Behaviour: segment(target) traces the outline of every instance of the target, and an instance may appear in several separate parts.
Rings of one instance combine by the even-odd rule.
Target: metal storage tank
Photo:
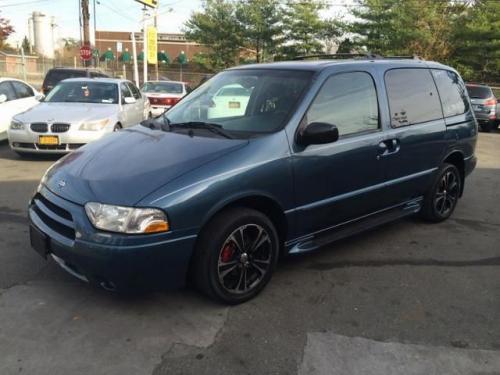
[[[39,54],[51,59],[54,58],[54,43],[53,28],[54,24],[53,19],[40,12],[33,12],[32,17],[34,40],[34,45],[35,51]]]

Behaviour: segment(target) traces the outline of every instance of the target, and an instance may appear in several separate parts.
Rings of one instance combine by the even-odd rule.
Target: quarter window
[[[386,87],[388,95],[392,127],[398,127],[421,123],[442,118],[442,111],[436,87],[428,69],[412,69],[405,68],[401,69],[394,69],[387,72],[385,76]]]
[[[463,114],[469,109],[468,101],[465,87],[459,78],[458,75],[451,71],[434,69],[432,71],[439,93],[443,109],[444,116],[447,117]]]
[[[17,98],[25,98],[34,96],[34,93],[31,87],[21,82],[17,81],[12,81],[12,83],[17,94]]]
[[[306,114],[305,121],[308,125],[314,122],[322,122],[336,125],[339,131],[340,136],[369,131],[377,130],[379,122],[378,104],[375,86],[372,78],[368,73],[362,72],[351,72],[338,74],[329,78],[320,90]]]

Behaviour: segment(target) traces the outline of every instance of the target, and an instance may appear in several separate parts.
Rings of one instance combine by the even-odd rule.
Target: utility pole
[[[159,63],[158,59],[157,59],[155,67],[156,79],[158,82],[159,78]],[[155,8],[154,13],[155,11],[154,20],[154,27],[157,28],[158,10],[158,8]]]
[[[90,39],[89,20],[90,16],[89,9],[89,0],[81,0],[81,11],[83,23],[83,45],[87,46],[90,45]],[[87,67],[88,63],[86,60],[83,64]]]
[[[94,42],[94,49],[98,48],[97,47],[96,34],[96,0],[93,0],[93,24]],[[94,52],[93,54],[94,66],[97,67],[98,63],[98,58],[94,56]]]
[[[143,12],[143,65],[143,85],[148,79],[148,43],[147,36],[148,38],[147,31],[147,9],[146,5],[144,5]]]

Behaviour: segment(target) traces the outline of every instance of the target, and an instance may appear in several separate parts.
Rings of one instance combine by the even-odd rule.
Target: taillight
[[[181,98],[165,98],[149,97],[150,104],[157,105],[167,105],[172,106],[176,104],[180,99]]]
[[[488,106],[495,105],[497,104],[497,100],[494,98],[490,99],[489,99],[485,101],[484,105]]]

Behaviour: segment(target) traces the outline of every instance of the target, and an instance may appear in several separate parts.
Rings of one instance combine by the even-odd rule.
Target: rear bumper
[[[151,108],[151,112],[154,117],[158,116],[162,114],[166,111],[172,107],[170,106],[162,106],[152,105]]]
[[[29,205],[29,223],[47,236],[47,255],[53,256],[54,260],[67,271],[80,279],[109,289],[150,288],[177,288],[185,284],[189,263],[196,239],[196,234],[184,234],[178,235],[174,232],[162,234],[133,236],[101,232],[94,229],[85,215],[83,207],[64,200],[44,188],[40,192],[51,204],[46,205],[42,210],[33,202]],[[63,219],[57,216],[58,209],[50,211],[55,205],[71,214],[72,220]],[[75,236],[68,235],[71,231],[60,231],[58,221],[68,227],[72,227]]]

